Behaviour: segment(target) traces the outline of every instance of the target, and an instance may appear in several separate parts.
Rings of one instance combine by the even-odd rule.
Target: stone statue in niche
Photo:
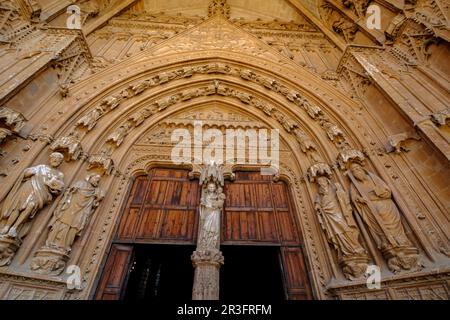
[[[57,169],[63,161],[64,157],[61,153],[55,152],[50,155],[50,166],[46,165],[40,165],[25,169],[13,187],[4,201],[0,213],[0,266],[7,265],[10,263],[16,250],[20,247],[21,241],[28,233],[31,226],[31,222],[35,215],[46,205],[53,201],[56,196],[64,189],[64,174]]]
[[[202,167],[200,174],[200,184],[202,187],[202,192],[199,211],[200,218],[196,252],[195,250],[191,257],[195,270],[192,299],[195,300],[219,300],[219,270],[224,261],[223,255],[220,251],[220,230],[221,212],[224,204],[225,196],[222,190],[224,183],[224,175],[223,168],[214,163]]]
[[[225,196],[222,191],[222,187],[211,181],[206,184],[202,191],[202,194],[200,206],[200,231],[198,244],[200,249],[219,249],[220,245],[220,215],[223,207]]]
[[[85,180],[78,181],[66,191],[60,203],[54,212],[51,220],[49,224],[50,230],[45,245],[36,252],[31,264],[31,269],[36,272],[43,274],[52,274],[59,275],[64,269],[73,245],[77,236],[80,236],[88,223],[93,213],[104,197],[103,191],[98,187],[100,182],[101,176],[97,174],[92,174],[87,176]]]
[[[352,209],[348,195],[339,183],[332,184],[330,179],[331,171],[327,165],[323,164],[317,164],[310,168],[309,175],[311,180],[316,181],[319,187],[318,194],[315,201],[315,208],[319,218],[320,223],[329,243],[333,245],[338,254],[338,260],[346,279],[353,280],[360,278],[365,274],[369,260],[366,250],[361,244],[359,240],[359,231],[352,214]]]
[[[398,272],[403,269],[408,270],[420,267],[419,256],[418,251],[407,236],[401,221],[400,211],[392,198],[392,191],[384,181],[379,177],[363,168],[362,165],[356,162],[352,162],[348,174],[352,183],[350,192],[352,201],[357,211],[367,226],[379,249],[387,260],[389,268],[394,272]]]

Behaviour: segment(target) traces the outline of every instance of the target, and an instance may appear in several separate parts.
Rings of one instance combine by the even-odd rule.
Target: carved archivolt
[[[141,95],[147,90],[178,79],[189,78],[196,74],[216,74],[231,75],[256,84],[285,97],[288,103],[294,104],[293,108],[303,110],[308,116],[322,127],[328,137],[338,148],[343,150],[348,149],[349,145],[342,129],[329,118],[317,104],[296,91],[273,79],[259,75],[254,70],[236,68],[223,63],[215,63],[192,67],[187,67],[161,73],[149,79],[131,85],[117,94],[113,94],[99,102],[98,106],[80,118],[72,129],[65,141],[74,136],[80,140],[93,129],[100,119],[129,99]],[[261,109],[266,115],[275,118],[286,131],[293,134],[301,145],[301,149],[306,153],[312,153],[311,159],[319,160],[315,154],[317,148],[306,134],[299,129],[299,125],[292,119],[270,104],[260,99],[254,95],[229,86],[216,80],[204,87],[182,91],[177,94],[154,100],[129,117],[127,121],[121,124],[106,140],[106,144],[101,153],[106,156],[111,156],[113,150],[119,147],[125,138],[135,127],[139,126],[148,118],[178,103],[188,101],[198,97],[216,95],[236,98],[245,104]],[[78,141],[72,138],[73,143],[65,148],[69,158],[75,159],[82,152],[77,145]]]

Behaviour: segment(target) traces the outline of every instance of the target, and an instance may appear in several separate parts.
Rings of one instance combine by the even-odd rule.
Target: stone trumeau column
[[[213,163],[202,168],[200,179],[200,184],[202,188],[201,200],[199,210],[200,215],[197,247],[191,257],[195,270],[192,300],[219,300],[219,271],[221,266],[224,262],[223,256],[220,250],[220,230],[221,212],[223,208],[225,196],[223,192],[224,176],[222,168]]]

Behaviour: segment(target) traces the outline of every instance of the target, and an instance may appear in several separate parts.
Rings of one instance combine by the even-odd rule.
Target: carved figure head
[[[55,168],[56,168],[60,166],[64,159],[64,155],[58,152],[54,152],[50,155],[49,160],[50,158],[50,165]]]
[[[207,188],[208,192],[212,193],[216,191],[217,189],[217,187],[215,183],[214,182],[210,182],[207,184]]]
[[[92,174],[87,177],[87,181],[94,187],[97,187],[99,185],[101,178],[102,177],[98,174]]]
[[[328,178],[324,176],[320,176],[317,178],[317,182],[319,187],[319,193],[322,194],[327,194],[329,189],[330,182]]]
[[[354,162],[350,164],[350,169],[355,178],[361,181],[365,180],[367,175],[364,169],[363,168],[359,163]]]
[[[58,179],[54,178],[51,178],[46,184],[49,188],[51,193],[55,194],[59,194],[62,190],[64,187],[64,183]]]

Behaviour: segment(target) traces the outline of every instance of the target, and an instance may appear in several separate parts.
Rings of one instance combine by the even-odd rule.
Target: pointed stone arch
[[[324,115],[331,114],[330,120],[345,119],[338,110],[334,110],[331,102],[335,99],[344,107],[354,107],[353,103],[322,81],[308,74],[318,86],[324,86],[331,100],[327,101],[327,95],[319,94],[312,88],[314,84],[294,83],[287,79],[294,70],[284,69],[268,61],[252,58],[252,63],[241,63],[251,57],[236,53],[231,60],[228,52],[213,52],[207,57],[190,53],[182,60],[180,56],[172,56],[161,66],[152,68],[143,61],[135,62],[132,74],[125,65],[115,71],[116,75],[125,74],[126,78],[110,81],[106,80],[96,88],[89,85],[97,79],[105,78],[105,74],[93,76],[90,80],[72,87],[72,101],[77,101],[73,110],[62,115],[64,126],[54,126],[53,130],[56,140],[67,135],[82,118],[103,104],[108,109],[115,104],[114,99],[110,99],[122,94],[125,90],[155,77],[163,79],[162,73],[171,78],[170,73],[191,68],[198,68],[202,71],[187,77],[183,77],[170,80],[124,100],[108,112],[108,118],[101,119],[79,143],[86,149],[86,158],[100,150],[108,135],[129,119],[132,114],[141,110],[149,104],[166,99],[177,92],[205,86],[210,86],[217,82],[232,88],[237,94],[244,93],[242,97],[235,95],[227,97],[217,93],[218,87],[214,87],[214,94],[199,97],[171,105],[135,127],[132,136],[125,140],[114,157],[119,168],[117,179],[111,176],[105,178],[104,187],[111,191],[104,203],[112,203],[110,209],[97,218],[92,228],[99,237],[88,240],[86,247],[91,249],[78,254],[78,258],[82,255],[87,264],[83,266],[87,288],[93,288],[95,275],[99,271],[98,258],[103,256],[112,233],[114,222],[129,184],[130,164],[120,160],[130,149],[141,134],[153,126],[160,120],[180,111],[194,108],[202,103],[225,100],[227,104],[237,109],[245,109],[262,122],[278,128],[282,131],[282,139],[286,140],[291,150],[299,149],[298,143],[289,131],[290,124],[283,125],[283,121],[290,120],[309,134],[319,147],[327,162],[333,162],[339,151],[328,138],[325,130],[300,105],[295,103],[295,92],[312,103],[319,104]],[[309,267],[313,274],[316,295],[322,296],[330,273],[327,267],[330,258],[318,248],[326,245],[317,230],[317,225],[312,208],[312,189],[305,186],[304,175],[309,164],[305,156],[293,167],[282,164],[282,174],[290,183],[297,199],[296,204],[305,234],[305,242],[308,247]],[[248,103],[246,93],[257,99],[276,108],[280,115],[280,121]],[[83,175],[88,165],[76,161],[65,164],[73,170],[70,179]],[[148,155],[137,159],[138,163],[156,161],[167,163],[170,159],[164,156]],[[357,145],[362,145],[352,133],[351,126],[344,122],[345,130]],[[237,71],[248,71],[256,75],[255,79],[245,79],[246,75]],[[78,93],[85,91],[89,92],[77,100]],[[222,68],[232,71],[223,73]],[[297,74],[293,79],[300,79]],[[91,148],[84,147],[91,144]]]
[[[132,175],[136,167],[154,161],[167,164],[170,160],[169,156],[156,154],[157,150],[153,149],[132,162],[122,161],[139,136],[160,120],[182,110],[193,109],[201,103],[225,100],[227,104],[237,109],[245,109],[262,122],[281,129],[283,138],[292,150],[301,149],[291,132],[297,127],[302,129],[317,145],[323,161],[333,167],[340,152],[350,148],[361,149],[369,147],[373,136],[364,130],[364,124],[357,119],[357,104],[342,93],[305,69],[284,61],[271,61],[263,57],[255,57],[247,54],[217,50],[171,54],[157,58],[150,56],[140,55],[97,74],[73,86],[69,98],[55,104],[49,104],[43,112],[58,109],[58,114],[42,123],[35,136],[48,137],[53,143],[50,148],[59,149],[70,155],[64,169],[69,184],[85,175],[89,162],[101,149],[110,134],[137,112],[141,112],[149,105],[161,110],[143,117],[142,121],[135,118],[131,129],[134,137],[127,137],[114,154],[110,155],[118,167],[114,175],[108,175],[104,178],[103,187],[110,191],[89,231],[96,236],[81,241],[85,247],[81,250],[80,244],[74,247],[74,261],[83,261],[84,286],[88,289],[79,294],[74,293],[72,298],[86,298],[95,285],[95,280],[100,268],[100,261],[107,251],[118,215]],[[305,179],[306,168],[313,164],[298,151],[294,153],[295,165],[282,164],[282,175],[286,177],[295,193],[297,209],[306,247],[316,298],[326,298],[327,282],[333,274],[331,267],[333,256],[321,247],[328,247],[313,211],[314,188]],[[170,98],[187,90],[210,87],[211,92],[183,101],[170,102]],[[48,147],[43,143],[30,152],[30,163],[43,159],[48,153]],[[253,103],[255,99],[275,108],[279,113],[279,118],[268,114]],[[85,134],[77,140],[66,139],[81,122]],[[102,114],[91,124],[82,120],[98,108],[103,108]],[[49,208],[35,227],[41,230],[51,216]],[[70,146],[74,143],[84,151],[72,158]],[[40,243],[38,232],[26,239],[27,243]],[[231,95],[219,94],[220,84],[230,88]],[[21,251],[18,256],[19,261],[25,262],[30,252]],[[112,165],[107,159],[96,159],[103,165]],[[343,175],[335,168],[337,179],[343,181]],[[380,168],[380,164],[373,160],[373,166]],[[339,139],[333,142],[334,133]],[[142,86],[148,80],[151,84]],[[364,137],[358,135],[362,130]],[[337,126],[332,127],[323,123]]]

